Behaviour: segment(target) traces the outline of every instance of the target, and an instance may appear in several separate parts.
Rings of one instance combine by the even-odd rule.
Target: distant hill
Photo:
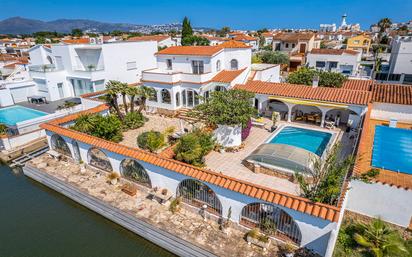
[[[89,32],[109,32],[115,30],[148,33],[156,31],[166,32],[172,30],[181,30],[181,24],[177,23],[158,25],[141,25],[126,23],[109,23],[83,19],[60,19],[52,21],[45,21],[30,19],[19,17],[13,17],[0,21],[0,34],[29,34],[40,31],[54,31],[62,33],[69,33],[72,29],[77,28]]]

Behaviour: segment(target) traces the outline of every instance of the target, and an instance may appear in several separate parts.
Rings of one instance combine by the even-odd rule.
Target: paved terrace
[[[167,231],[189,242],[199,246],[220,256],[252,257],[257,256],[277,256],[277,248],[276,243],[273,243],[266,252],[257,247],[248,245],[244,238],[245,233],[237,229],[232,226],[229,230],[229,235],[224,234],[219,228],[217,222],[209,219],[205,220],[198,214],[183,208],[176,214],[172,214],[168,209],[168,204],[164,205],[148,199],[148,195],[147,188],[138,186],[138,195],[133,197],[121,191],[121,185],[128,181],[122,178],[118,185],[114,186],[107,182],[107,173],[87,167],[85,174],[80,173],[80,166],[75,163],[70,159],[66,161],[58,161],[45,154],[30,161],[29,164],[46,173],[79,189],[84,192],[101,200],[163,230]]]
[[[47,103],[40,104],[25,102],[20,102],[15,104],[18,105],[19,105],[24,107],[33,109],[51,114],[57,111],[59,106],[63,106],[66,101],[68,101],[78,103],[80,104],[81,102],[79,98],[66,98],[64,99],[63,99],[55,101],[50,101],[46,104]]]
[[[249,137],[245,140],[243,149],[237,152],[227,152],[221,153],[213,151],[206,156],[206,165],[209,169],[222,172],[224,174],[230,176],[256,184],[265,186],[277,190],[295,195],[300,195],[300,189],[298,185],[286,179],[281,178],[260,173],[255,173],[243,165],[242,161],[249,155],[259,146],[262,144],[273,134],[262,128],[252,127]],[[337,142],[340,142],[342,146],[342,157],[345,157],[353,151],[354,139],[350,138],[348,133],[340,133],[337,138]],[[289,123],[281,121],[277,124],[287,124],[291,125],[295,124],[303,127],[319,129],[321,127],[305,123]],[[336,128],[334,132],[340,132],[341,128]]]

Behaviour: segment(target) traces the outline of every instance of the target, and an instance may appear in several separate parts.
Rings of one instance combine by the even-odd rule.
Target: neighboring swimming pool
[[[47,115],[49,114],[43,112],[28,108],[21,106],[11,106],[13,107],[9,107],[0,109],[0,123],[2,123],[10,126],[14,126],[19,122]]]
[[[321,157],[332,136],[331,133],[324,132],[316,130],[302,128],[290,126],[285,126],[287,127],[282,128],[280,132],[275,135],[268,143],[275,144],[284,144],[302,148],[315,154]]]
[[[372,166],[378,168],[409,174],[412,174],[412,130],[408,129],[395,128],[379,125],[375,127],[375,131],[372,158]]]

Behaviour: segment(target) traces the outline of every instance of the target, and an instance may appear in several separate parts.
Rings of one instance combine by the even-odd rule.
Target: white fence
[[[37,129],[39,130],[32,131],[28,133],[18,135],[14,136],[0,138],[0,150],[11,150],[26,144],[37,139],[41,138],[46,136],[45,130],[41,129]]]

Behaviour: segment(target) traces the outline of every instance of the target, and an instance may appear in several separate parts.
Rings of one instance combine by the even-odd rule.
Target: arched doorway
[[[164,89],[162,89],[161,92],[161,97],[162,103],[170,104],[171,102],[171,95],[169,91],[170,90]]]
[[[305,105],[301,105],[299,104],[292,107],[292,115],[291,120],[294,121],[303,121],[316,124],[321,125],[322,119],[322,110],[315,106]]]
[[[200,208],[204,205],[208,206],[207,207],[206,211],[220,216],[222,215],[222,206],[217,196],[212,189],[211,189],[205,184],[199,181],[192,179],[187,179],[180,182],[177,189],[177,196],[182,198],[184,202],[195,207]]]
[[[64,155],[71,157],[72,156],[71,153],[70,149],[65,141],[61,136],[57,134],[53,134],[51,137],[51,148],[57,152]]]
[[[143,166],[139,164],[136,160],[129,159],[125,159],[121,162],[120,166],[120,170],[122,175],[127,178],[137,183],[147,187],[151,188],[151,181],[146,171]]]
[[[72,139],[73,154],[76,161],[81,161],[80,149],[79,148],[77,141],[73,140]]]
[[[245,226],[251,228],[257,227],[266,234],[278,237],[284,240],[289,240],[299,245],[300,245],[302,237],[301,232],[299,228],[294,220],[290,215],[280,208],[275,206],[271,204],[261,203],[252,203],[247,205],[242,209],[240,223]]]
[[[101,150],[93,147],[88,150],[88,162],[90,165],[103,170],[111,172],[112,171],[113,171],[110,161],[105,153]]]
[[[275,99],[271,99],[269,100],[268,101],[265,110],[265,116],[270,117],[272,117],[272,113],[275,112],[279,113],[281,121],[282,120],[286,120],[288,119],[288,115],[289,107],[283,102]]]
[[[356,121],[360,120],[360,118],[354,111],[347,109],[331,109],[326,112],[325,119],[326,122],[333,122],[336,127],[341,125],[343,124],[347,124],[350,119],[352,124],[349,125],[356,125],[357,127],[357,121],[356,124],[353,124],[355,119]]]

